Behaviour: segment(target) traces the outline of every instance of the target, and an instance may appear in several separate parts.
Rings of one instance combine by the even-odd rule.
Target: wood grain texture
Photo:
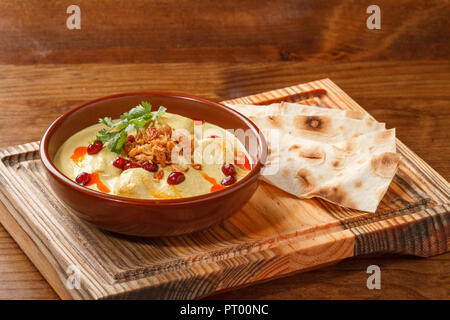
[[[109,1],[103,0],[77,1],[82,10],[82,32],[66,30],[65,25],[67,3],[60,1],[2,1],[0,10],[0,63],[11,65],[0,66],[0,148],[38,140],[47,126],[62,112],[79,103],[104,95],[127,91],[161,89],[197,94],[220,101],[328,77],[334,81],[378,120],[397,129],[397,137],[446,178],[450,180],[450,105],[449,101],[450,77],[448,30],[449,1],[377,0],[382,12],[382,30],[366,30],[365,25],[367,1],[336,1],[270,1],[242,0],[236,9],[234,1],[225,1],[194,4],[190,1]],[[450,260],[449,253],[427,260],[401,257],[379,258],[346,261],[336,266],[227,293],[227,298],[448,298]],[[55,298],[56,295],[4,229],[0,225],[0,238],[12,244],[0,256],[0,298]],[[386,284],[380,292],[368,291],[365,286],[365,268],[372,263],[381,265]],[[13,125],[20,134],[11,131]],[[78,65],[53,65],[63,63]]]
[[[356,257],[322,269],[294,275],[261,284],[213,295],[206,299],[339,299],[373,299],[377,300],[386,299],[448,299],[450,295],[450,289],[448,285],[450,278],[450,272],[448,266],[450,262],[450,252],[442,255],[424,259],[409,256],[391,255],[385,255],[373,257]],[[378,265],[381,270],[381,290],[368,290],[366,284],[368,275],[366,271],[369,265]]]
[[[450,154],[450,134],[448,130],[450,115],[449,95],[450,89],[450,61],[423,61],[389,62],[373,62],[345,63],[317,63],[297,62],[240,64],[224,63],[184,63],[123,65],[107,64],[67,65],[0,66],[0,125],[4,128],[11,122],[21,128],[20,136],[11,130],[1,130],[0,147],[24,143],[39,140],[45,130],[60,114],[79,103],[115,93],[144,90],[175,91],[189,93],[220,101],[310,81],[325,77],[330,77],[378,120],[398,129],[397,137],[407,145],[412,147],[415,152],[448,180],[450,176],[450,163],[445,154]],[[421,81],[427,86],[420,86]]]
[[[0,146],[4,147],[40,139],[43,131],[59,114],[78,103],[112,93],[142,90],[170,90],[193,93],[214,99],[218,101],[289,85],[327,75],[331,77],[380,121],[387,122],[388,127],[396,127],[398,137],[409,146],[446,178],[450,180],[449,139],[447,128],[450,124],[449,86],[450,64],[446,61],[414,61],[410,62],[392,62],[331,63],[327,64],[296,62],[241,64],[215,63],[198,64],[193,63],[122,65],[80,65],[73,67],[68,65],[26,66],[0,66],[0,72],[4,77],[0,78]],[[354,272],[333,268],[329,271],[314,271],[313,277],[292,276],[299,288],[290,287],[289,294],[280,291],[285,282],[273,281],[268,284],[255,286],[260,298],[306,297],[301,286],[306,286],[312,298],[330,297],[339,298],[374,297],[360,282],[361,274],[365,269],[364,262],[354,262]],[[394,268],[385,272],[396,278],[398,287],[385,287],[377,297],[418,298],[438,297],[439,290],[433,291],[429,283],[439,284],[445,288],[445,272],[420,272],[427,261],[392,258],[388,261]],[[35,270],[20,249],[16,248],[1,256],[0,273],[9,275],[14,272],[16,281],[1,283],[0,298],[55,298],[55,294],[44,280],[35,272],[36,280],[29,280],[29,270]],[[336,289],[337,284],[332,282],[330,277],[341,277],[343,272],[350,290]],[[408,266],[418,266],[416,281],[410,282]],[[8,129],[11,123],[20,129],[21,135],[14,134]],[[240,290],[234,295],[228,292],[226,297],[241,298]],[[449,269],[448,260],[442,260],[443,268]],[[417,79],[427,84],[425,88],[421,87]],[[3,229],[0,235],[10,239]],[[324,277],[329,279],[324,282],[318,281]],[[345,262],[349,267],[353,262]]]
[[[31,257],[37,266],[50,263],[52,270],[40,269],[61,296],[76,298],[192,298],[231,288],[329,264],[350,256],[385,251],[404,252],[416,255],[429,256],[448,251],[450,235],[449,184],[403,145],[399,150],[403,157],[399,171],[375,215],[341,208],[317,199],[299,200],[269,185],[262,184],[255,195],[238,213],[222,224],[204,231],[180,237],[144,239],[120,236],[101,231],[78,220],[47,186],[44,170],[38,159],[36,143],[0,150],[2,161],[0,168],[2,185],[0,198],[24,233],[1,215],[1,220],[13,235],[29,236],[34,244],[20,242],[26,253],[42,253],[41,257]],[[317,97],[323,106],[364,111],[329,79],[228,101],[228,103],[261,103],[276,98],[282,99],[292,96],[301,96],[301,92],[327,92]],[[71,265],[79,266],[81,273],[82,290],[68,291],[61,285],[67,276],[64,270]],[[395,247],[383,247],[386,242]]]
[[[143,0],[136,1],[78,0],[81,11],[81,30],[68,30],[65,25],[67,17],[66,9],[71,3],[60,1],[23,0],[3,2],[0,6],[0,39],[0,63],[7,64],[115,62],[124,63],[229,61],[234,62],[287,61],[297,60],[306,61],[340,61],[447,59],[450,53],[447,41],[447,31],[450,27],[447,17],[450,11],[449,1],[381,0],[377,2],[382,12],[382,30],[368,30],[366,26],[366,10],[370,3],[360,0],[317,0],[313,1],[265,0],[231,1],[194,1],[184,0],[149,1]]]

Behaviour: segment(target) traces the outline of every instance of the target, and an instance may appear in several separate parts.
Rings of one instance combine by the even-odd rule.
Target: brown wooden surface
[[[447,59],[449,55],[448,38],[448,24],[449,0],[420,1],[412,0],[377,0],[382,12],[382,30],[367,30],[366,25],[366,8],[371,4],[362,0],[249,0],[236,2],[232,0],[212,1],[169,0],[163,1],[139,1],[77,0],[82,15],[81,30],[70,31],[65,28],[67,6],[73,3],[58,1],[25,0],[21,1],[5,1],[0,4],[1,31],[0,62],[10,64],[113,62],[127,63],[134,62],[162,62],[207,61],[254,62],[292,60],[327,61],[331,60],[364,61],[379,59],[411,60],[424,59]]]
[[[300,200],[272,186],[262,183],[255,194],[242,209],[225,222],[202,231],[178,237],[138,238],[119,236],[98,229],[79,220],[71,209],[62,203],[51,189],[38,155],[38,142],[0,149],[0,200],[8,211],[0,216],[0,221],[60,297],[80,299],[125,298],[181,299],[202,297],[217,292],[280,277],[297,272],[320,268],[350,257],[371,253],[398,252],[424,257],[428,257],[447,252],[450,245],[450,184],[402,143],[397,140],[397,150],[403,158],[396,175],[375,214],[341,208],[317,199]],[[315,94],[315,102],[324,107],[366,112],[360,106],[330,80],[326,79],[226,101],[226,103],[247,103],[264,104],[273,101],[298,101]],[[81,289],[69,291],[64,287],[67,266],[79,267],[81,279]]]
[[[448,1],[392,1],[379,2],[382,12],[382,30],[366,30],[365,24],[366,1],[242,1],[242,7],[237,9],[231,1],[194,8],[188,7],[190,1],[180,2],[170,1],[157,5],[145,1],[123,2],[113,5],[106,1],[79,1],[82,11],[82,31],[65,30],[65,8],[68,4],[58,1],[37,1],[5,2],[0,5],[0,74],[0,147],[37,140],[53,119],[76,103],[111,93],[142,90],[169,90],[187,92],[219,100],[227,99],[327,77],[335,82],[370,113],[389,127],[396,127],[400,139],[448,180],[450,176],[450,110],[449,101],[450,83]],[[440,256],[426,259],[406,257],[383,257],[349,260],[323,270],[310,272],[214,296],[223,298],[449,298],[450,257],[448,253]],[[55,294],[5,231],[0,226],[0,298],[56,298]],[[382,270],[382,291],[369,291],[365,285],[367,275],[364,270],[371,264],[379,264]]]

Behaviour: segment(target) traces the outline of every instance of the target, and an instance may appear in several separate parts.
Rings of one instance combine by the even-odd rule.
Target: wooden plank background
[[[386,122],[388,127],[397,127],[397,137],[407,145],[448,180],[450,176],[450,46],[448,40],[450,1],[377,1],[382,13],[381,30],[368,30],[365,25],[367,1],[239,1],[239,8],[236,1],[109,1],[103,0],[77,1],[82,13],[81,30],[67,30],[65,25],[67,1],[47,1],[27,0],[0,2],[0,136],[0,147],[38,140],[47,126],[62,112],[81,102],[101,96],[120,92],[144,90],[167,90],[191,93],[219,101],[328,77],[380,121]],[[392,256],[357,258],[323,269],[217,295],[212,298],[272,298],[276,299],[303,298],[313,299],[330,298],[450,298],[450,253],[428,259]],[[50,299],[58,297],[0,225],[0,298],[31,298]],[[367,277],[365,270],[371,264],[380,265],[382,272],[382,290],[368,290],[365,285]]]

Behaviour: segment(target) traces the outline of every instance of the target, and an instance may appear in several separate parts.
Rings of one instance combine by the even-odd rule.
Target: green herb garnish
[[[132,131],[136,131],[136,135],[141,128],[145,127],[150,122],[154,121],[165,113],[166,108],[161,105],[156,113],[151,113],[152,106],[149,102],[142,101],[141,104],[122,114],[119,121],[113,122],[110,117],[100,118],[99,122],[107,126],[109,128],[101,129],[95,139],[107,144],[110,150],[115,153],[120,154],[127,140],[128,132]]]

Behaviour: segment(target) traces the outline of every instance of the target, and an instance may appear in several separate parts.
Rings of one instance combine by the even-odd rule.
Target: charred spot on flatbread
[[[351,155],[355,154],[358,149],[360,148],[360,144],[356,138],[351,138],[353,139],[346,140],[341,146],[340,144],[340,148],[345,155]]]
[[[347,117],[353,119],[360,120],[364,119],[365,115],[362,113],[357,111],[347,110],[345,113]]]
[[[333,147],[334,151],[334,155],[330,162],[333,169],[338,170],[340,170],[344,168],[346,160],[346,156],[345,151],[341,149],[334,146]]]
[[[305,159],[309,164],[314,165],[319,165],[323,163],[325,161],[326,155],[324,151],[319,145],[313,147],[307,148],[302,148],[299,152],[299,156]]]
[[[280,128],[283,126],[283,122],[281,117],[276,115],[269,115],[267,118],[269,122],[270,122],[273,127]]]
[[[312,133],[328,135],[330,134],[331,124],[331,119],[328,117],[315,115],[311,116],[298,115],[294,117],[294,123],[296,128],[300,130],[304,130]]]
[[[374,120],[368,118],[366,119],[365,120],[366,125],[370,127],[374,126],[377,122]]]
[[[394,131],[392,130],[382,130],[376,135],[374,140],[376,144],[381,144],[385,143],[391,139],[394,133]]]
[[[355,185],[355,188],[361,188],[362,186],[362,181],[361,180],[357,180],[354,185]]]
[[[308,169],[304,168],[303,168],[301,169],[300,169],[296,172],[295,177],[299,183],[301,188],[301,192],[303,193],[308,192],[314,188],[315,186],[315,182],[312,174]]]
[[[320,130],[322,127],[322,119],[321,121],[320,117],[313,117],[315,116],[307,118],[306,125],[310,128],[314,130]]]
[[[321,197],[337,204],[343,205],[347,207],[355,207],[355,204],[351,201],[350,196],[347,192],[346,192],[339,186],[324,186],[313,192],[316,194]]]
[[[396,153],[386,152],[373,156],[370,163],[372,171],[377,175],[384,178],[389,178],[393,177],[397,169],[400,159],[400,155]]]
[[[301,148],[301,146],[297,144],[292,145],[291,147],[289,147],[288,151],[290,151],[297,150]]]
[[[332,160],[331,164],[333,168],[334,169],[339,170],[343,168],[345,164],[345,156],[339,156],[341,157],[337,157],[333,160]]]

